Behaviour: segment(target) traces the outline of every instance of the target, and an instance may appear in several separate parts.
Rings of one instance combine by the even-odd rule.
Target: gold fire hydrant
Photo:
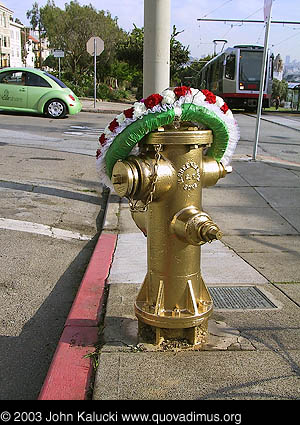
[[[129,156],[125,161],[118,160],[113,169],[112,180],[115,190],[119,196],[128,198],[134,221],[147,237],[147,274],[135,302],[135,313],[138,319],[140,335],[148,333],[155,335],[155,343],[159,344],[163,339],[184,339],[195,345],[203,342],[207,331],[208,319],[212,312],[213,305],[211,297],[201,276],[200,255],[201,244],[222,238],[222,234],[219,228],[206,213],[202,211],[202,188],[213,185],[229,171],[220,163],[204,155],[204,150],[212,144],[212,130],[200,130],[188,122],[179,128],[164,126],[146,135],[140,144],[141,152],[139,156]]]

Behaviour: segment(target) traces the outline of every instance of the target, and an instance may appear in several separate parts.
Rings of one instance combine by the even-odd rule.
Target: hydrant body
[[[131,156],[125,161],[118,161],[113,170],[112,181],[118,194],[129,198],[133,219],[147,237],[147,274],[135,302],[135,313],[139,322],[140,334],[152,332],[155,336],[156,345],[163,339],[187,339],[192,345],[203,342],[207,329],[207,323],[213,307],[212,299],[201,276],[200,248],[203,243],[222,238],[221,231],[208,215],[202,211],[202,188],[216,183],[220,177],[224,177],[227,171],[220,163],[203,155],[204,151],[212,142],[212,130],[199,130],[189,126],[178,129],[162,128],[148,134],[140,144],[141,152],[139,156]]]

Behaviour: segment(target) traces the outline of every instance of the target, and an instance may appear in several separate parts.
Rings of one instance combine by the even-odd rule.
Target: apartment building
[[[13,11],[9,9],[0,1],[0,68],[10,66],[10,57],[11,53],[10,38],[10,22],[13,15]]]
[[[40,43],[38,37],[38,32],[34,31],[30,28],[26,28],[20,23],[14,21],[13,16],[14,12],[5,6],[5,4],[0,0],[0,68],[9,67],[15,67],[26,66],[31,67],[38,66],[39,63],[44,61],[50,53],[48,39],[42,39]],[[23,50],[23,59],[22,56],[22,48]]]
[[[23,66],[22,58],[21,43],[21,32],[24,28],[24,26],[23,25],[16,22],[10,21],[10,66],[13,67],[18,67]]]

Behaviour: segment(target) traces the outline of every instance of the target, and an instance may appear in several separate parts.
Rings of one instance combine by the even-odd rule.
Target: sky
[[[171,29],[175,25],[178,31],[184,31],[176,37],[184,46],[188,46],[192,57],[199,58],[214,52],[214,45],[213,40],[227,40],[225,47],[231,47],[236,44],[253,44],[264,45],[265,24],[209,22],[197,21],[197,18],[253,20],[263,20],[263,12],[264,0],[171,0]],[[79,0],[80,5],[91,4],[98,10],[108,10],[113,17],[118,16],[118,25],[126,31],[131,31],[134,24],[139,27],[143,27],[144,19],[144,0]],[[271,24],[269,39],[269,46],[275,55],[279,53],[285,63],[286,56],[290,56],[290,61],[296,60],[300,62],[300,24]],[[300,0],[273,0],[271,16],[273,20],[286,21],[300,21]],[[25,12],[33,7],[34,0],[0,0],[5,6],[14,11],[14,18],[19,18],[23,24],[29,25]],[[63,9],[68,0],[55,0],[55,5]],[[219,42],[215,45],[217,54],[223,49],[224,43]],[[41,8],[48,0],[36,0]]]

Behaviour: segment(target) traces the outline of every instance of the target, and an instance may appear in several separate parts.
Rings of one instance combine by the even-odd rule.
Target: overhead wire
[[[204,15],[203,14],[202,18],[208,17],[206,16],[210,15],[224,6],[229,3],[233,1],[234,0],[226,0],[226,1],[216,8],[208,12]],[[200,38],[199,36],[200,40],[199,45],[202,44],[212,44],[210,43],[204,43],[200,41],[202,40],[201,33],[201,26],[199,22]]]
[[[298,34],[294,34],[290,36],[285,39],[280,41],[279,43],[273,44],[272,43],[272,47],[275,47],[292,38],[296,36],[300,35],[300,31]]]
[[[225,5],[230,2],[234,0],[228,0],[226,1],[222,4],[216,8],[211,11],[206,13],[206,14],[201,17],[202,18],[204,18],[216,11],[218,10]]]

